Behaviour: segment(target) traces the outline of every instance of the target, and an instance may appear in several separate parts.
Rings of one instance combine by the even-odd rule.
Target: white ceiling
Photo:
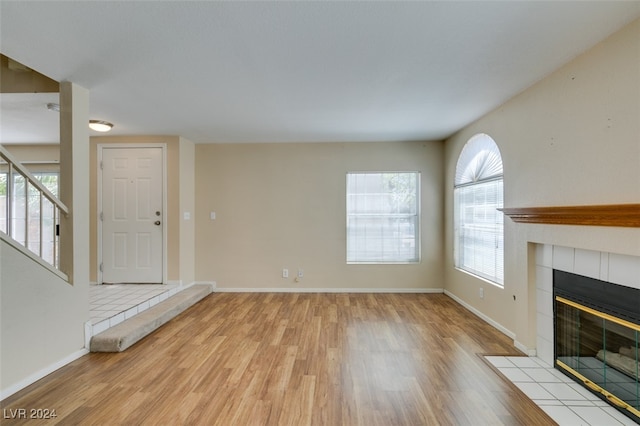
[[[113,134],[178,134],[197,143],[226,142],[264,142],[437,140],[445,138],[504,102],[639,16],[640,1],[394,2],[262,2],[162,1],[116,2],[0,1],[0,52],[58,81],[69,80],[91,90],[91,118],[114,122]],[[11,103],[2,95],[1,142],[28,142],[33,136],[12,131],[17,121],[5,109]]]

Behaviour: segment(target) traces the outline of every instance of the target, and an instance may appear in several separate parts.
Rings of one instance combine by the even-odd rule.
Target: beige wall
[[[393,143],[228,144],[196,145],[196,280],[201,281],[216,281],[218,288],[260,288],[307,289],[311,288],[398,289],[443,288],[442,259],[442,159],[443,147],[441,142],[397,142]],[[400,265],[346,265],[346,175],[347,171],[420,171],[422,182],[422,260],[420,264]],[[304,269],[304,277],[298,284],[294,280],[298,268]],[[283,279],[280,272],[286,267],[290,272],[289,279]],[[216,220],[210,220],[210,212],[216,212]]]
[[[82,285],[71,285],[1,239],[0,240],[0,341],[0,399],[43,376],[28,379],[42,370],[54,371],[50,367],[57,364],[62,360],[70,361],[69,357],[81,356],[84,345],[84,322],[89,320],[88,280]]]
[[[456,161],[466,141],[476,133],[486,133],[493,137],[501,151],[504,164],[505,207],[636,203],[640,202],[640,21],[636,21],[489,114],[464,129],[445,142],[445,274],[447,290],[515,334],[515,340],[530,349],[535,347],[535,292],[530,286],[535,279],[529,242],[539,242],[626,254],[640,255],[640,229],[562,226],[518,225],[505,218],[505,288],[501,289],[459,271],[453,265],[452,218],[452,190]],[[484,300],[478,296],[480,286],[485,290]]]
[[[180,280],[185,284],[189,284],[195,281],[195,176],[195,146],[192,142],[180,137],[179,146],[180,170],[180,194],[179,198],[180,209],[179,213],[180,233],[179,253],[180,257]]]
[[[193,156],[189,150],[193,148],[193,143],[185,139],[174,136],[103,136],[91,138],[90,151],[90,184],[92,189],[90,199],[90,224],[91,246],[90,261],[91,281],[97,281],[97,177],[97,144],[164,144],[168,147],[166,152],[167,162],[167,210],[165,220],[168,227],[167,232],[167,281],[177,282],[182,280],[186,286],[193,281],[185,281],[182,276],[181,267],[181,244],[186,248],[185,242],[181,242],[181,233],[183,217],[181,211],[181,204],[183,197],[186,203],[189,199],[188,193],[193,193],[193,187],[188,180],[188,171],[193,169]],[[185,271],[187,278],[193,276],[192,268],[186,262],[184,267],[191,268],[192,271]],[[185,159],[181,159],[181,154],[185,154]],[[185,256],[191,254],[186,251]]]
[[[17,160],[23,162],[54,163],[58,163],[60,159],[60,144],[27,144],[25,145],[9,144],[7,145],[3,145]],[[26,164],[28,167],[30,164]]]

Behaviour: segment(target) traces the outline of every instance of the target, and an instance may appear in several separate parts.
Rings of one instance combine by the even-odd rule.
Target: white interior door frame
[[[103,197],[103,171],[101,167],[103,159],[103,149],[143,148],[161,148],[162,152],[162,191],[164,219],[164,224],[162,231],[162,284],[168,284],[167,263],[167,238],[168,234],[167,207],[168,203],[167,196],[167,145],[163,143],[109,143],[107,144],[97,144],[97,162],[96,166],[97,174],[97,210],[96,214],[97,230],[97,284],[103,284],[103,274],[101,266],[103,259],[103,224],[100,219],[100,215],[103,210],[102,195]]]

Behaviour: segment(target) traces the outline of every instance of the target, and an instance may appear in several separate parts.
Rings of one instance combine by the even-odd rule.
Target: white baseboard
[[[214,288],[214,292],[243,293],[249,292],[262,293],[442,293],[445,291],[441,288]]]
[[[443,290],[445,294],[453,299],[458,303],[477,316],[501,332],[510,338],[515,339],[515,332],[514,333],[503,326],[478,310],[447,290]],[[515,341],[514,339],[514,345]]]
[[[64,366],[89,353],[89,351],[84,348],[82,349],[70,354],[62,359],[34,373],[17,383],[6,388],[0,390],[0,401],[5,399],[41,379]]]
[[[216,282],[214,281],[195,281],[190,284],[189,283],[189,287],[193,285],[210,285],[212,289],[212,291],[216,292]]]
[[[84,323],[84,348],[71,354],[64,358],[32,374],[23,380],[7,388],[0,389],[0,401],[14,394],[60,368],[89,353],[90,342],[93,334],[93,327],[92,322],[88,321]],[[183,290],[193,285],[200,284],[210,285],[215,292],[216,283],[212,281],[207,282],[201,281],[195,281],[185,286],[183,286],[181,281],[173,281],[166,283],[177,285]]]
[[[91,321],[86,321],[84,324],[84,336],[85,348],[88,352],[90,349],[90,345],[91,339],[93,336],[93,325]]]
[[[514,346],[522,352],[531,357],[533,357],[537,356],[537,352],[536,349],[531,349],[526,346],[518,341],[514,339]]]

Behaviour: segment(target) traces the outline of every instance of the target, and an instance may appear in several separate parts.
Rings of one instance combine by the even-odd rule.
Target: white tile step
[[[96,335],[91,338],[90,347],[90,352],[122,352],[166,323],[182,312],[212,293],[213,286],[205,284],[198,284],[181,291],[164,301],[127,320]]]

